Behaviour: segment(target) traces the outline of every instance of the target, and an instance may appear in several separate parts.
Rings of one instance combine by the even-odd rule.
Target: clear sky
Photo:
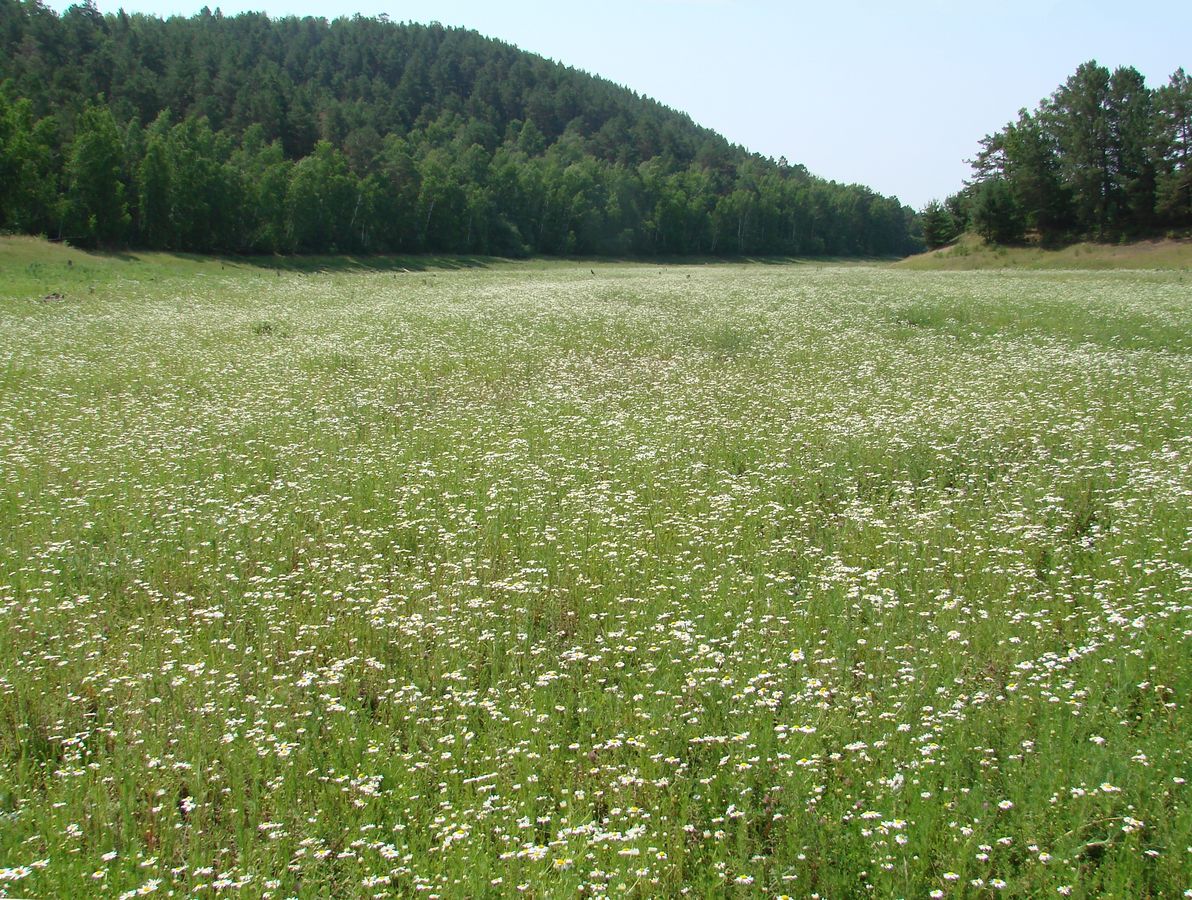
[[[841,181],[863,183],[915,207],[955,191],[970,171],[964,160],[975,154],[978,140],[1050,94],[1081,62],[1094,58],[1105,66],[1134,65],[1154,88],[1180,66],[1192,70],[1192,2],[1159,0],[1143,3],[1067,0],[883,3],[872,0],[834,0],[812,3],[765,0],[602,0],[582,3],[506,0],[206,0],[227,15],[250,9],[280,15],[388,15],[391,20],[458,24],[617,82],[680,110],[751,150],[803,164],[817,175]],[[192,15],[203,0],[97,0],[100,10]],[[70,2],[51,0],[52,8],[64,10]]]

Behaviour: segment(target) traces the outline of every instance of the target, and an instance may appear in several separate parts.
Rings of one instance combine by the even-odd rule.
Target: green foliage
[[[974,193],[971,214],[974,230],[988,241],[999,244],[1019,243],[1024,237],[1025,219],[1021,208],[1015,198],[1009,182],[1003,178],[992,178],[981,182]]]
[[[53,118],[34,121],[31,102],[26,98],[10,103],[0,85],[0,229],[38,233],[52,233],[56,221],[57,191],[58,178],[54,147],[56,126]]]
[[[799,167],[754,156],[680,114],[627,90],[463,29],[398,24],[360,17],[333,21],[203,13],[189,19],[99,13],[92,4],[71,8],[60,17],[38,4],[0,0],[0,74],[12,98],[0,113],[0,190],[7,191],[0,228],[46,231],[60,205],[68,214],[65,236],[87,242],[210,252],[432,252],[657,255],[898,255],[918,249],[913,212],[863,187],[823,182]],[[106,96],[102,135],[81,97]],[[22,166],[28,177],[7,174]]]
[[[66,166],[66,236],[84,246],[116,245],[124,239],[131,220],[125,200],[125,186],[122,180],[123,168],[123,146],[113,115],[107,106],[89,105],[79,119]]]
[[[1071,222],[1071,195],[1062,178],[1054,140],[1049,134],[1042,120],[1022,110],[1017,124],[1008,125],[1002,134],[1002,144],[1006,162],[1004,175],[1010,186],[1015,202],[1022,211],[1026,226],[1045,236],[1053,236],[1067,229]]]
[[[1084,223],[1099,236],[1104,236],[1111,220],[1113,185],[1110,144],[1111,134],[1109,103],[1109,70],[1092,62],[1084,63],[1058,90],[1044,110],[1055,133],[1059,160],[1066,181],[1072,188],[1078,221]]]
[[[1088,236],[1103,240],[1145,234],[1161,226],[1192,227],[1192,177],[1189,166],[1189,147],[1192,142],[1192,89],[1181,68],[1166,86],[1151,92],[1138,70],[1124,66],[1112,72],[1092,60],[1080,66],[1033,114],[1022,110],[1017,121],[984,138],[973,164],[976,180],[963,194],[975,206],[986,181],[1003,180],[1020,212],[1023,226],[1046,243],[1076,236]],[[997,207],[1005,212],[1010,206],[1003,202]]]
[[[325,249],[331,252],[354,249],[364,241],[356,242],[356,220],[365,221],[359,208],[364,199],[356,181],[351,176],[346,158],[327,141],[319,141],[312,154],[295,164],[289,183],[285,201],[294,245],[299,251],[314,252]]]
[[[1169,83],[1156,91],[1155,102],[1156,117],[1157,183],[1158,213],[1164,221],[1171,223],[1192,222],[1192,79],[1181,68],[1171,76]]]
[[[921,219],[924,239],[928,249],[935,249],[950,243],[956,239],[960,233],[955,220],[947,208],[937,201],[933,200],[922,210]]]
[[[152,248],[164,248],[170,246],[172,237],[171,220],[171,178],[172,172],[165,141],[156,135],[150,138],[138,170],[137,184],[139,193],[139,232],[145,245]]]
[[[1113,220],[1122,232],[1146,230],[1153,224],[1156,196],[1156,187],[1153,97],[1141,74],[1133,68],[1119,68],[1111,75],[1107,107],[1110,129],[1110,145],[1112,178],[1111,199]]]

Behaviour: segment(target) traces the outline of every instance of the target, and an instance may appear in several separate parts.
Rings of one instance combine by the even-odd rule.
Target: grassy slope
[[[1192,269],[1192,240],[1158,240],[1121,244],[1080,243],[1056,250],[1033,247],[1004,247],[992,246],[973,236],[967,234],[956,244],[906,259],[896,264],[901,268],[916,270],[968,270],[1010,268],[1035,270],[1056,269]]]
[[[525,269],[546,270],[596,264],[582,259],[537,258],[519,261],[496,257],[445,255],[385,256],[297,256],[219,257],[185,253],[137,251],[107,253],[86,251],[32,236],[0,236],[0,270],[5,278],[0,286],[0,296],[28,296],[58,294],[74,300],[100,286],[128,277],[144,281],[184,280],[196,276],[243,273],[260,269],[276,273],[314,274],[384,272],[402,273],[510,266]],[[758,265],[861,266],[890,263],[892,257],[869,259],[810,258],[752,258],[747,261]],[[731,265],[736,263],[714,258],[679,258],[669,259],[618,261],[618,265],[653,267],[661,265]]]
[[[0,236],[0,267],[5,273],[4,294],[16,296],[57,293],[77,297],[99,285],[131,275],[143,280],[171,280],[238,270],[265,269],[279,272],[312,273],[383,271],[413,272],[516,265],[520,268],[548,269],[583,264],[582,260],[540,259],[516,261],[490,257],[466,256],[312,256],[223,258],[188,254],[158,252],[92,253],[28,236]],[[953,245],[897,261],[886,259],[750,259],[756,264],[832,266],[879,265],[892,263],[897,268],[916,271],[981,270],[985,269],[1062,270],[1182,270],[1192,268],[1192,239],[1146,241],[1120,245],[1081,243],[1053,251],[1034,247],[994,247],[969,234]],[[680,259],[671,261],[636,261],[640,265],[724,263],[720,260]]]
[[[92,252],[30,236],[0,236],[0,270],[4,276],[2,294],[13,296],[56,293],[75,299],[97,287],[125,278],[147,281],[184,280],[199,276],[266,270],[291,273],[364,272],[411,272],[473,268],[498,265],[507,261],[489,257],[465,256],[346,256],[222,257],[183,253],[140,251],[114,252]]]

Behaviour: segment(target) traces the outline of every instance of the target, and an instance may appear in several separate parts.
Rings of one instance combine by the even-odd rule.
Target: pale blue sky
[[[232,0],[207,4],[228,14],[253,9],[273,15],[387,15],[393,20],[461,25],[625,85],[680,110],[751,150],[801,163],[825,178],[863,183],[916,207],[957,190],[970,171],[963,161],[975,154],[978,140],[1052,92],[1080,63],[1093,57],[1106,66],[1134,65],[1157,87],[1178,67],[1192,68],[1192,3],[1053,0],[951,3],[941,0],[896,4],[850,0],[811,4],[770,0],[609,0],[583,4],[535,0]],[[97,0],[100,10],[191,15],[203,5],[202,0]],[[61,11],[70,3],[52,0],[50,5]]]

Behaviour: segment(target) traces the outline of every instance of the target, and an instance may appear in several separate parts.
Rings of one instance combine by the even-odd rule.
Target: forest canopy
[[[751,154],[682,114],[620,86],[463,29],[389,22],[386,18],[271,18],[256,12],[227,17],[206,8],[191,18],[99,13],[90,1],[58,14],[34,0],[0,0],[0,229],[59,237],[86,246],[128,246],[207,252],[441,252],[510,255],[902,255],[920,248],[914,211],[863,186],[824,181],[801,167]]]

